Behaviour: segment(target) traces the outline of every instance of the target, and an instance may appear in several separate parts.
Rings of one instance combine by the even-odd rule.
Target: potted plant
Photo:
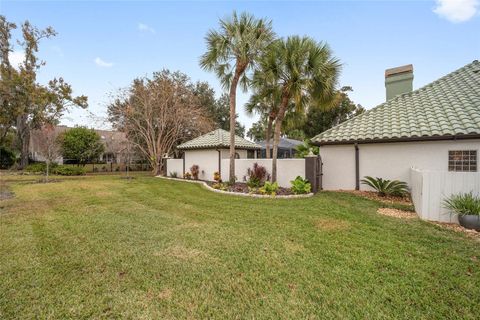
[[[473,229],[480,232],[480,197],[473,194],[473,191],[468,193],[462,193],[453,195],[448,198],[444,200],[444,207],[450,210],[454,213],[458,215],[458,218],[460,225],[468,229]]]

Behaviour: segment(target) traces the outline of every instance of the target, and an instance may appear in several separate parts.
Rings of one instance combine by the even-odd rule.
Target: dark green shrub
[[[68,176],[73,176],[84,175],[87,173],[86,172],[85,168],[81,167],[68,166],[62,165],[60,165],[51,170],[53,174]]]
[[[365,178],[361,180],[362,184],[368,185],[377,191],[379,196],[387,196],[385,195],[394,196],[398,196],[402,197],[408,194],[408,185],[404,182],[397,180],[390,180],[379,178],[374,178],[369,176],[365,176]]]
[[[15,153],[10,149],[4,146],[0,146],[0,169],[8,169],[14,165],[15,161]]]
[[[453,195],[446,199],[445,199],[443,203],[445,208],[449,209],[455,213],[459,215],[480,215],[480,196],[474,196],[472,192],[468,193],[462,193]]]
[[[311,192],[311,185],[308,180],[301,178],[303,177],[297,176],[295,179],[295,180],[290,181],[292,185],[291,190],[294,194],[306,194]]]
[[[38,163],[33,163],[28,165],[25,169],[25,171],[32,173],[41,174],[45,174],[46,172],[46,163],[42,162],[36,162]],[[58,167],[59,165],[56,163],[50,163],[49,169],[50,167],[50,173],[54,173],[54,169]]]

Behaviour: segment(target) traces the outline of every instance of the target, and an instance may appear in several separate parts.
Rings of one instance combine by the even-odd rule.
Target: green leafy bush
[[[47,173],[46,172],[46,163],[42,162],[37,162],[39,163],[32,163],[25,167],[25,171],[32,173],[41,174]],[[53,170],[59,165],[56,163],[51,163],[50,166],[50,170],[53,174]]]
[[[228,185],[224,183],[218,182],[212,184],[212,188],[219,190],[225,191],[228,190]]]
[[[178,173],[176,172],[170,172],[169,176],[170,175],[171,176],[169,177],[176,178],[178,177]]]
[[[313,144],[310,139],[306,139],[303,144],[298,145],[296,146],[296,150],[295,157],[298,158],[304,158],[310,154],[310,152],[315,155],[319,155],[319,147],[314,145]]]
[[[379,178],[374,178],[370,176],[365,176],[365,178],[361,180],[362,184],[368,185],[377,191],[379,196],[398,196],[402,197],[408,194],[408,185],[404,182],[397,180],[390,180]]]
[[[84,175],[87,173],[86,172],[85,168],[81,167],[77,167],[61,165],[59,165],[54,168],[52,168],[52,173],[55,174],[59,175],[70,176]]]
[[[266,181],[262,187],[257,190],[262,194],[267,195],[272,195],[272,196],[276,195],[277,190],[278,192],[279,187],[277,183],[277,182],[272,183],[268,181]]]
[[[445,208],[449,209],[455,213],[459,215],[480,215],[480,197],[475,195],[471,192],[467,193],[462,193],[453,195],[448,198],[444,200],[443,204]]]
[[[306,194],[311,192],[311,185],[308,180],[301,178],[303,177],[297,176],[295,179],[295,180],[290,181],[292,185],[291,190],[294,194]]]
[[[15,161],[15,153],[10,149],[4,146],[0,146],[0,169],[8,169],[14,165]]]
[[[247,186],[251,188],[258,188],[264,185],[265,181],[269,179],[269,175],[265,167],[258,164],[259,163],[254,163],[252,168],[248,168],[247,173],[248,178],[247,181]]]

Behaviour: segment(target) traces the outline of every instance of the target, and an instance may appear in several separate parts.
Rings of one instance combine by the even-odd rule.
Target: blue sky
[[[319,41],[326,41],[343,64],[339,86],[350,85],[355,90],[351,95],[354,101],[369,109],[385,100],[384,69],[410,63],[414,65],[414,88],[420,87],[480,57],[480,33],[479,0],[401,1],[292,1],[220,2],[106,1],[102,2],[86,1],[65,1],[33,2],[0,0],[0,13],[18,24],[27,19],[39,27],[53,26],[59,36],[41,42],[40,55],[48,64],[40,71],[39,80],[44,82],[56,76],[62,76],[73,86],[76,94],[86,94],[89,98],[89,111],[100,117],[104,116],[111,94],[130,83],[135,77],[148,75],[163,68],[185,72],[194,80],[207,80],[220,95],[222,89],[214,75],[204,71],[198,66],[198,59],[205,49],[204,37],[208,30],[217,27],[219,18],[229,15],[233,10],[249,12],[257,16],[271,18],[278,36],[308,35]],[[62,119],[62,123],[70,125],[78,124],[99,127],[109,127],[106,123],[95,121],[85,111],[73,110]],[[249,97],[248,93],[239,95],[237,104],[241,120],[248,128],[256,119],[243,114],[243,105]],[[12,53],[13,59],[21,57],[20,51]]]

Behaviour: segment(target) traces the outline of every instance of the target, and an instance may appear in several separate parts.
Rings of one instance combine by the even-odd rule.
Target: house
[[[284,158],[294,158],[297,151],[296,147],[304,143],[302,141],[286,138],[280,138],[278,147],[277,158],[281,159]],[[262,149],[258,151],[258,158],[266,158],[266,143],[267,142],[263,141],[258,142]],[[271,155],[273,151],[273,138],[270,142]]]
[[[102,163],[125,163],[127,159],[127,140],[124,133],[118,131],[104,130],[94,130],[100,137],[101,141],[104,145],[105,149],[104,153],[100,155],[99,161]],[[41,135],[35,134],[35,129],[30,136],[29,153],[30,158],[34,161],[46,161],[41,155],[40,148],[40,143]],[[55,126],[54,131],[55,129],[57,136],[73,128],[64,126]],[[69,161],[67,159],[63,159],[63,157],[59,157],[56,161],[57,163],[62,164]],[[130,160],[134,160],[132,157],[132,151],[130,151]]]
[[[312,141],[319,146],[323,167],[322,187],[327,190],[350,189],[364,189],[360,182],[363,177],[368,176],[402,180],[410,184],[410,169],[414,167],[426,170],[462,172],[478,172],[478,155],[480,147],[480,61],[475,61],[419,89],[412,91],[413,77],[413,69],[411,65],[385,70],[385,81],[387,101],[372,109],[332,128],[314,137]]]
[[[183,152],[181,168],[178,165],[174,167],[167,165],[166,172],[170,174],[174,172],[180,175],[189,170],[194,165],[199,165],[200,174],[198,179],[205,180],[213,180],[214,172],[222,172],[222,159],[229,159],[230,137],[230,133],[222,129],[218,129],[186,142],[178,146],[177,149]],[[235,135],[235,159],[242,159],[255,158],[255,151],[262,148],[257,144]]]

